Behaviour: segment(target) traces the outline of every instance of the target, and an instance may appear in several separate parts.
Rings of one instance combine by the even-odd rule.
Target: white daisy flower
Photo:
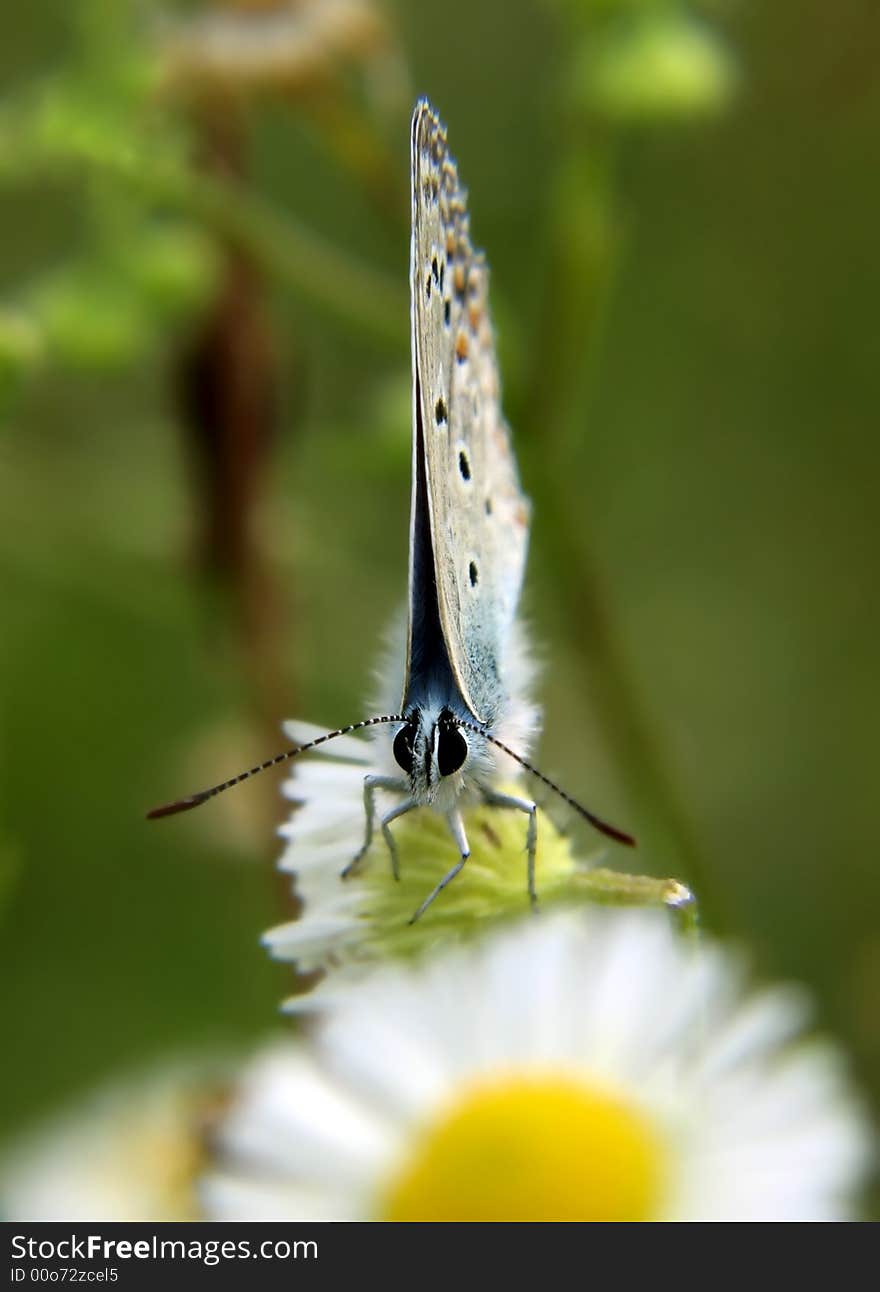
[[[316,749],[296,766],[283,791],[298,806],[279,832],[288,842],[278,866],[295,875],[295,890],[303,906],[299,918],[268,931],[262,940],[274,957],[295,962],[302,973],[333,969],[349,979],[390,954],[408,956],[522,915],[529,905],[526,881],[526,827],[522,813],[476,803],[463,816],[472,854],[462,872],[415,925],[410,918],[456,857],[444,817],[425,807],[395,821],[394,832],[399,859],[399,882],[394,881],[388,849],[379,830],[363,863],[346,881],[340,876],[363,844],[365,827],[364,778],[369,773],[385,775],[394,768],[386,731],[371,739],[346,735]],[[569,843],[543,812],[539,812],[536,878],[541,908],[585,902],[667,906],[687,920],[695,917],[692,895],[678,881],[623,874],[577,860]],[[287,722],[284,731],[297,746],[318,738],[325,730],[302,722]],[[310,1008],[326,987],[323,983],[311,997],[293,997],[287,1004],[290,1009]]]
[[[198,1219],[194,1182],[204,1166],[205,1131],[226,1087],[219,1082],[225,1075],[216,1064],[177,1063],[113,1081],[20,1138],[0,1162],[0,1214],[6,1221],[161,1221]]]
[[[292,1043],[267,1052],[251,1066],[219,1134],[220,1157],[202,1187],[203,1208],[212,1219],[571,1220],[826,1220],[850,1217],[870,1152],[868,1128],[832,1046],[800,1040],[804,1004],[797,993],[777,990],[744,997],[738,965],[720,950],[684,943],[664,922],[644,912],[569,912],[535,920],[412,966],[388,966],[330,997],[317,1022],[313,1048]]]

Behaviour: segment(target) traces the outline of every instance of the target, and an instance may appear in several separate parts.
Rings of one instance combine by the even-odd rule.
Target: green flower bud
[[[211,296],[216,286],[219,272],[219,261],[214,241],[195,229],[181,226],[147,228],[134,240],[129,250],[125,271],[131,282],[143,296],[147,304],[163,317],[175,318],[187,315],[205,303]]]
[[[43,354],[43,343],[39,327],[33,318],[23,311],[3,308],[0,312],[0,392],[4,393],[38,364]]]
[[[47,345],[59,360],[74,367],[104,369],[124,366],[142,354],[151,341],[150,319],[138,294],[124,280],[101,267],[78,267],[58,274],[35,292],[33,300],[34,311],[42,327]]]
[[[582,105],[613,120],[628,123],[674,120],[710,115],[727,105],[736,86],[737,74],[730,52],[713,30],[682,13],[646,13],[636,19],[614,24],[606,33],[583,45],[575,61],[574,96]]]

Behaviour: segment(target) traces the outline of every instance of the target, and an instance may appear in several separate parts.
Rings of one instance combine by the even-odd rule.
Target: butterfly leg
[[[413,925],[423,914],[439,894],[446,888],[462,869],[470,854],[470,850],[463,823],[460,813],[456,809],[448,814],[447,819],[451,831],[460,853],[460,859],[441,880],[418,908],[408,923]]]
[[[400,879],[397,845],[390,828],[390,823],[394,820],[416,808],[420,805],[413,799],[407,799],[404,803],[400,804],[385,814],[380,823],[383,835],[390,854],[392,873],[395,880]]]
[[[364,787],[363,792],[366,824],[364,841],[361,847],[341,873],[341,878],[346,879],[355,872],[369,849],[373,839],[376,809],[375,795],[377,790],[381,789],[399,792],[405,792],[409,787],[407,782],[397,778],[372,774],[368,774],[364,779]],[[392,848],[392,866],[397,879],[396,854]],[[385,824],[383,820],[383,833]]]
[[[537,804],[531,800],[503,793],[487,788],[482,791],[485,802],[491,806],[519,810],[528,814],[529,818],[526,841],[527,859],[527,885],[529,897],[533,911],[537,910],[538,903],[535,874],[537,835]]]

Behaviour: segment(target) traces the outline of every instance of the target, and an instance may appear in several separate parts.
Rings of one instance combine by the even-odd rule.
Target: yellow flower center
[[[429,1127],[385,1193],[380,1216],[391,1221],[599,1221],[650,1220],[659,1216],[667,1160],[659,1134],[642,1112],[621,1098],[571,1077],[519,1075],[474,1087]]]

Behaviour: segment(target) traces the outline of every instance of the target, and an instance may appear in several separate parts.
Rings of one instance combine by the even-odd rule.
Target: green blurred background
[[[274,1028],[290,973],[268,963],[257,936],[293,909],[275,868],[278,783],[251,786],[191,817],[146,826],[145,807],[228,775],[284,745],[276,723],[291,714],[332,726],[362,717],[382,634],[404,593],[409,485],[408,120],[415,94],[427,92],[444,118],[470,197],[474,237],[489,253],[507,411],[535,517],[525,606],[544,660],[542,765],[588,803],[639,835],[641,867],[690,881],[704,900],[707,926],[745,946],[761,975],[800,979],[815,993],[820,1024],[843,1040],[863,1087],[880,1088],[880,870],[877,860],[878,481],[880,12],[869,0],[684,5],[666,0],[450,0],[438,5],[352,4],[340,37],[322,31],[315,4],[156,7],[108,0],[45,0],[8,15],[0,55],[0,498],[3,713],[0,910],[7,1060],[0,1073],[0,1130],[16,1130],[120,1067],[182,1049],[233,1045]],[[221,23],[228,63],[208,65],[201,28],[172,25],[197,12]]]

